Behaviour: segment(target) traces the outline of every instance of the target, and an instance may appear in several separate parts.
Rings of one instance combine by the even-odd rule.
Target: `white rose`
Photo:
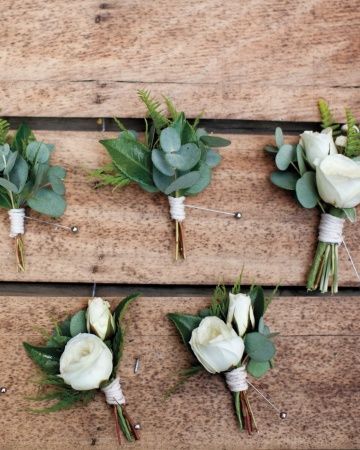
[[[320,133],[318,132],[306,131],[300,135],[300,145],[305,149],[306,157],[310,165],[315,168],[314,160],[321,161],[330,154],[337,154],[337,150],[332,136],[332,128],[326,128]]]
[[[97,297],[96,298],[90,299],[88,303],[88,308],[86,312],[87,324],[87,329],[89,333],[93,333],[103,340],[107,339],[113,335],[115,331],[115,326],[114,319],[111,313],[109,303],[101,298]]]
[[[227,318],[227,324],[231,325],[232,321],[234,320],[237,326],[238,334],[242,337],[245,333],[248,327],[250,321],[253,328],[255,326],[255,322],[253,310],[251,303],[251,298],[247,295],[240,293],[235,295],[230,292],[229,299],[230,299]]]
[[[357,206],[360,202],[360,163],[340,154],[327,156],[316,168],[316,181],[320,197],[326,202],[338,208],[351,208]]]
[[[225,371],[238,364],[242,357],[244,350],[244,345],[243,341],[237,334],[232,327],[226,324],[219,318],[214,316],[210,316],[203,319],[198,327],[192,331],[192,336],[190,341],[190,345],[196,357],[208,372],[213,373],[217,373]]]
[[[75,390],[89,390],[99,388],[101,382],[108,380],[111,374],[113,367],[113,356],[111,351],[102,340],[93,334],[80,333],[68,341],[60,358],[60,377]]]

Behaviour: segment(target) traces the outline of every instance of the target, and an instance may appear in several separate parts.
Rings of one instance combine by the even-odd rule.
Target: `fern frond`
[[[360,134],[355,117],[350,109],[346,109],[347,134],[347,141],[345,151],[345,155],[349,157],[353,157],[360,156]]]
[[[8,133],[10,127],[10,123],[4,119],[0,119],[0,145],[2,145],[6,143],[6,141]]]
[[[131,183],[130,179],[116,168],[114,166],[112,163],[110,163],[100,168],[95,170],[90,173],[90,177],[95,178],[97,182],[96,184],[96,188],[107,186],[113,186],[117,188],[123,187]]]
[[[140,100],[144,103],[153,122],[155,127],[158,134],[160,134],[162,128],[166,127],[168,125],[169,121],[160,109],[162,105],[157,100],[151,97],[150,91],[142,90],[138,90],[138,96]]]
[[[177,111],[175,106],[171,100],[171,99],[165,96],[163,96],[165,103],[166,103],[167,109],[170,115],[173,120],[176,120],[179,114],[179,112]]]
[[[323,99],[319,99],[318,101],[318,105],[321,118],[321,126],[323,129],[331,127],[333,131],[333,136],[338,136],[340,133],[340,124],[336,123],[335,119],[334,119],[329,107],[328,103]]]

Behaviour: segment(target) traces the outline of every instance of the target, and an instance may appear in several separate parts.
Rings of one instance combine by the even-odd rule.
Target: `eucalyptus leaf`
[[[281,128],[279,127],[277,127],[275,131],[275,139],[277,147],[280,148],[284,143],[283,133]]]
[[[197,128],[196,131],[196,135],[199,140],[202,136],[207,136],[208,134],[204,128]]]
[[[201,192],[210,184],[211,180],[211,174],[212,176],[211,168],[205,164],[201,164],[200,168],[199,169],[200,177],[198,181],[184,192],[185,195],[195,195]]]
[[[16,185],[8,180],[4,178],[0,178],[0,185],[8,191],[12,192],[13,193],[18,193],[18,189]]]
[[[170,127],[167,127],[161,131],[160,138],[160,144],[163,151],[167,153],[176,152],[180,149],[181,144],[181,140],[179,132],[174,128]]]
[[[279,149],[276,155],[275,160],[276,165],[279,170],[283,171],[287,170],[290,164],[295,160],[296,160],[296,151],[294,147],[292,145],[288,144],[283,144]]]
[[[296,195],[299,202],[304,208],[312,208],[316,206],[320,198],[317,190],[316,179],[316,175],[314,171],[306,171],[303,175],[296,183]]]
[[[270,368],[270,362],[268,361],[261,361],[263,362],[253,360],[251,358],[246,367],[246,371],[251,375],[256,378],[259,378],[263,376]]]
[[[10,147],[9,144],[5,143],[6,144],[0,145],[0,161],[3,160],[4,157],[7,157],[10,151]]]
[[[165,154],[165,158],[169,165],[177,169],[182,171],[186,171],[192,169],[199,161],[201,156],[201,152],[199,148],[195,144],[189,143],[190,144],[185,144],[180,147],[179,151]]]
[[[9,178],[11,182],[17,186],[18,190],[20,194],[23,190],[25,186],[28,179],[29,170],[28,165],[24,158],[20,155],[18,155],[16,162],[14,166],[9,174]]]
[[[29,207],[38,212],[47,215],[51,217],[60,217],[64,212],[66,208],[66,203],[63,197],[51,190],[46,188],[41,188],[43,189],[38,190],[35,196],[28,199],[27,203]]]
[[[185,345],[189,346],[189,342],[191,338],[192,332],[194,329],[198,327],[202,319],[201,317],[187,314],[170,313],[167,316],[173,323],[177,329]]]
[[[209,135],[203,135],[199,138],[204,144],[210,147],[225,147],[230,145],[231,141],[228,140],[217,136]]]
[[[356,208],[343,208],[343,210],[348,220],[353,223],[356,221]]]
[[[271,154],[277,154],[278,150],[278,148],[271,145],[266,145],[264,148],[265,151]]]
[[[245,350],[249,357],[255,361],[259,362],[263,362],[268,361],[275,355],[275,346],[267,337],[260,333],[256,332],[252,332],[245,335],[244,341],[245,345]]]
[[[161,150],[155,148],[152,150],[151,157],[152,161],[155,167],[163,174],[167,176],[174,176],[175,172],[175,169],[169,163],[166,158],[167,154],[166,154]]]
[[[193,171],[188,173],[181,176],[175,180],[166,188],[165,192],[166,196],[181,189],[185,189],[190,187],[194,185],[199,181],[200,177],[200,172],[198,171]]]
[[[268,326],[266,325],[265,325],[263,316],[259,318],[258,325],[258,332],[259,332],[264,335],[268,337],[270,334],[270,330]]]
[[[281,188],[288,190],[295,190],[297,181],[299,178],[299,176],[293,172],[289,171],[276,171],[272,173],[270,178],[272,183]]]
[[[16,151],[14,152],[10,152],[8,156],[6,161],[6,165],[3,171],[4,175],[9,175],[15,164],[18,154],[18,152]]]
[[[222,158],[221,157],[219,154],[211,149],[210,149],[206,152],[205,161],[205,162],[208,166],[212,168],[215,167],[220,164]]]
[[[30,162],[35,163],[35,162],[40,163],[47,163],[49,159],[50,155],[50,152],[48,147],[46,143],[41,142],[33,141],[28,144],[28,145],[26,149],[26,157]]]
[[[299,143],[296,147],[296,153],[298,165],[301,176],[307,171],[304,155],[304,150],[300,144]]]
[[[73,337],[81,333],[87,333],[86,318],[86,314],[84,310],[80,310],[72,316],[70,320],[70,333],[72,337]]]
[[[153,169],[153,180],[155,185],[161,192],[165,193],[166,190],[169,185],[174,182],[172,181],[176,178],[167,176],[162,173],[155,167]]]

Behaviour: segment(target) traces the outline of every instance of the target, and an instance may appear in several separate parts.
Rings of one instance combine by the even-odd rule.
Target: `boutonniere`
[[[259,392],[249,380],[248,375],[259,379],[272,367],[276,349],[272,339],[279,333],[271,333],[269,328],[264,321],[264,315],[273,297],[265,298],[263,290],[260,286],[252,286],[248,294],[242,293],[240,283],[235,284],[230,293],[224,286],[218,286],[213,294],[210,307],[206,308],[195,315],[172,313],[167,316],[174,324],[187,348],[195,357],[200,364],[194,366],[183,373],[184,379],[204,369],[211,374],[222,374],[229,389],[233,393],[234,403],[237,419],[241,430],[246,430],[250,434],[258,430],[247,393],[249,385]],[[285,418],[286,414],[275,407],[281,418]]]
[[[32,412],[48,413],[66,409],[80,403],[86,403],[95,397],[96,392],[99,388],[105,396],[106,402],[113,407],[116,423],[116,432],[119,443],[121,442],[120,429],[129,442],[139,438],[138,432],[126,409],[126,401],[120,385],[120,380],[117,374],[124,347],[124,332],[121,323],[127,307],[140,295],[134,294],[122,300],[112,313],[109,303],[98,297],[89,300],[87,310],[81,310],[57,325],[47,340],[45,346],[34,346],[28,343],[23,344],[28,355],[40,368],[45,375],[39,384],[46,389],[44,394],[32,399],[38,401],[46,401],[57,400],[54,404],[41,409],[36,409]]]
[[[327,292],[330,284],[332,293],[338,292],[338,268],[339,264],[338,247],[343,244],[356,275],[360,279],[359,275],[343,236],[343,228],[346,218],[351,222],[355,222],[356,216],[356,207],[360,202],[360,133],[355,119],[351,111],[347,109],[346,114],[347,123],[341,127],[334,119],[327,103],[322,98],[319,102],[319,107],[323,128],[322,132],[304,131],[300,136],[298,144],[284,144],[282,129],[277,128],[275,134],[276,145],[265,146],[265,150],[274,155],[277,170],[271,174],[271,182],[280,188],[294,192],[295,197],[301,206],[305,208],[318,208],[321,213],[317,249],[307,279],[307,289],[311,291],[319,288],[322,293]]]
[[[175,259],[181,257],[185,258],[185,236],[184,232],[185,208],[185,201],[187,197],[196,195],[203,191],[211,182],[212,169],[221,162],[221,157],[216,149],[231,144],[228,140],[208,134],[205,130],[199,127],[199,118],[192,123],[187,120],[183,112],[178,112],[170,99],[164,98],[170,118],[162,112],[160,103],[153,99],[148,91],[139,91],[139,97],[146,107],[151,120],[151,125],[145,118],[145,134],[143,139],[139,138],[136,132],[126,129],[117,119],[116,121],[121,131],[117,138],[100,141],[104,146],[112,159],[111,163],[91,173],[99,180],[98,186],[111,185],[115,187],[122,187],[131,183],[136,183],[144,190],[151,193],[161,192],[166,195],[169,203],[171,217],[175,222]],[[240,213],[226,213],[238,218]]]
[[[56,218],[62,216],[66,207],[64,196],[65,191],[64,180],[66,173],[62,167],[49,165],[55,146],[37,140],[28,126],[24,124],[20,125],[14,136],[9,136],[9,122],[0,119],[0,207],[8,210],[10,225],[10,237],[15,239],[15,249],[18,271],[25,271],[25,256],[23,236],[25,229],[24,225],[25,217],[25,209],[28,208],[45,215]]]

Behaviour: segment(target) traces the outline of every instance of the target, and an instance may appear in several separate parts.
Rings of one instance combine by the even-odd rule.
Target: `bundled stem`
[[[116,432],[118,440],[119,445],[121,445],[121,438],[119,430],[121,430],[125,437],[129,442],[133,442],[135,440],[139,440],[140,438],[138,431],[136,430],[134,421],[132,420],[127,411],[125,405],[121,405],[117,404],[119,405],[114,405],[114,410],[116,422]]]
[[[246,430],[250,435],[255,432],[257,432],[257,428],[255,420],[250,404],[247,394],[247,391],[243,391],[239,392],[233,392],[236,415],[238,420],[239,426],[241,431]]]
[[[23,237],[22,235],[19,235],[15,237],[15,251],[17,264],[17,268],[18,272],[24,272],[25,270],[25,247]]]
[[[175,223],[175,242],[176,240],[175,247],[175,260],[178,260],[179,258],[186,259],[186,254],[184,238],[185,234],[184,229],[184,225],[183,223],[176,220]]]

